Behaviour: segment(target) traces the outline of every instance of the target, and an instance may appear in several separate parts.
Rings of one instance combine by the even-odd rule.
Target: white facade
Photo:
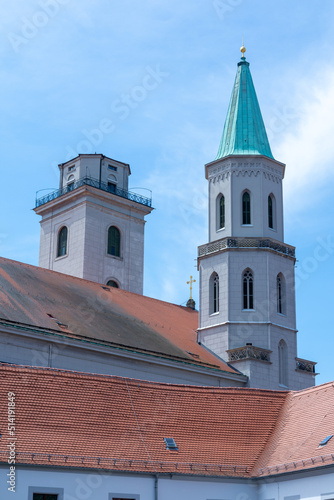
[[[45,334],[35,331],[31,328],[26,330],[11,328],[6,329],[2,327],[0,331],[0,341],[1,361],[12,364],[45,367],[91,373],[113,375],[157,382],[222,387],[244,387],[246,383],[246,377],[240,374],[227,372],[204,366],[199,366],[189,363],[167,359],[162,356],[147,355],[128,348],[114,348],[97,341],[87,341],[83,342],[77,339],[70,339],[60,335]]]
[[[60,165],[60,189],[58,197],[47,198],[35,209],[36,213],[42,216],[41,225],[40,254],[39,265],[45,268],[105,284],[111,281],[119,287],[126,290],[143,294],[144,225],[144,216],[151,212],[151,207],[145,203],[147,199],[128,194],[128,177],[130,173],[129,165],[121,163],[101,155],[81,155],[71,161]],[[116,231],[118,235],[118,248],[110,247],[110,231]],[[61,231],[66,231],[66,247],[60,248]]]
[[[141,500],[242,500],[334,500],[334,473],[330,469],[326,471],[305,471],[293,474],[270,477],[242,479],[235,478],[190,476],[174,474],[164,475],[160,474],[152,475],[122,473],[115,471],[72,469],[50,468],[51,463],[48,467],[36,467],[16,465],[15,478],[16,482],[15,493],[8,491],[7,476],[10,466],[0,465],[0,488],[2,500],[10,500],[14,498],[21,500],[32,500],[32,493],[39,493],[58,494],[57,500],[111,500],[115,498]]]
[[[251,237],[268,237],[283,242],[283,214],[282,181],[284,175],[285,165],[269,158],[256,155],[252,156],[235,155],[218,160],[206,165],[206,177],[209,182],[209,241],[214,241],[226,236]],[[250,192],[251,202],[251,224],[242,224],[242,194],[246,191]],[[225,228],[219,228],[217,222],[217,199],[220,194],[225,195]],[[274,203],[274,219],[273,228],[268,227],[268,214],[267,201],[269,195],[273,195]]]
[[[235,155],[221,159],[206,165],[206,176],[209,182],[209,244],[199,247],[200,292],[200,316],[199,341],[250,378],[249,383],[251,387],[298,390],[314,384],[314,372],[299,369],[306,366],[299,362],[297,356],[294,265],[295,261],[294,248],[283,242],[283,215],[282,182],[284,174],[284,165],[267,157]],[[223,208],[221,201],[224,196]]]

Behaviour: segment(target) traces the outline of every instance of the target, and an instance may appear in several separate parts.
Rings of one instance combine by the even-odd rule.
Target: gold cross
[[[190,299],[192,299],[192,284],[197,281],[192,279],[194,278],[191,275],[190,277],[190,281],[187,281],[187,284],[190,284]]]

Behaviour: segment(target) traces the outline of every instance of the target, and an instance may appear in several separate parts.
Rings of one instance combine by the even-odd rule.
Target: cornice
[[[257,177],[262,174],[264,178],[278,184],[282,183],[282,172],[270,165],[262,162],[230,162],[222,164],[218,164],[211,166],[208,172],[209,173],[208,178],[209,182],[214,184],[221,181],[229,180],[231,176],[240,177]]]

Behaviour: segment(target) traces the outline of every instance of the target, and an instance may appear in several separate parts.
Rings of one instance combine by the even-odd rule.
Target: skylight
[[[173,438],[164,438],[164,440],[166,444],[166,449],[169,450],[174,450],[178,451],[178,448]]]
[[[328,436],[319,443],[319,447],[325,446],[333,436],[334,435],[330,435]]]

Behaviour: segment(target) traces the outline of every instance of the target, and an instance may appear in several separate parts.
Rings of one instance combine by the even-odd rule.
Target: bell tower
[[[74,159],[59,165],[60,175],[59,189],[41,198],[36,200],[35,212],[42,216],[41,223],[40,253],[39,264],[42,267],[141,294],[143,293],[144,223],[144,217],[152,211],[150,198],[128,191],[128,178],[131,173],[129,165],[112,159],[100,154],[80,154]]]
[[[275,389],[300,389],[314,385],[315,377],[315,363],[297,358],[297,338],[295,304],[295,247],[284,243],[282,182],[286,165],[274,159],[268,140],[251,75],[243,46],[221,141],[216,159],[204,167],[209,186],[209,243],[198,247],[198,265],[200,276],[200,302],[199,341],[233,366],[249,377],[249,385],[253,387]]]

